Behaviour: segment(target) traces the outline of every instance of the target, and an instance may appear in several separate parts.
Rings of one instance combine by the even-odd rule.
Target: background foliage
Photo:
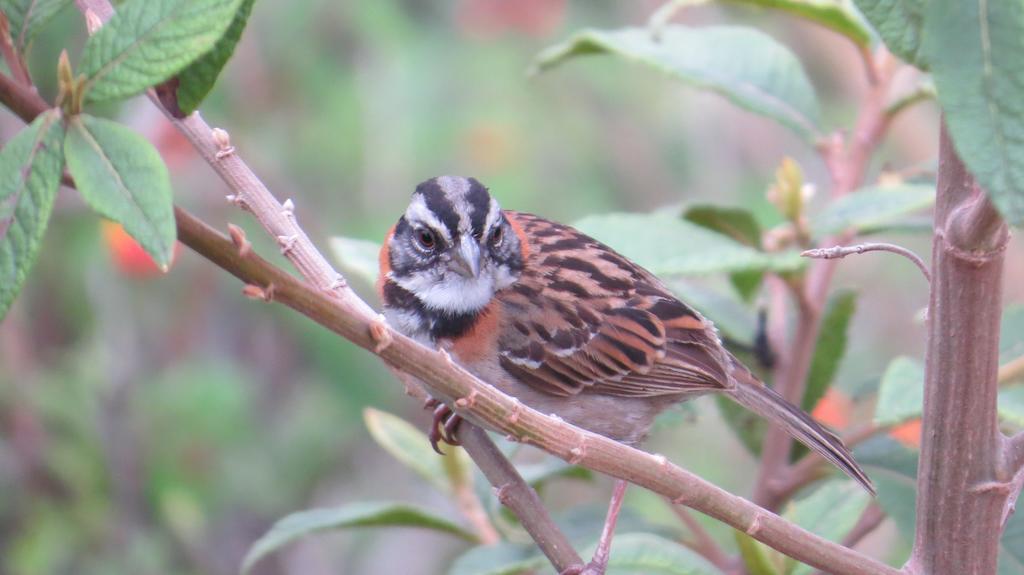
[[[186,113],[201,100],[237,39],[236,52],[202,108],[211,125],[224,125],[272,190],[297,201],[297,216],[323,247],[331,235],[361,292],[370,298],[375,244],[401,212],[415,183],[442,172],[476,175],[506,206],[573,223],[662,275],[739,346],[755,342],[764,272],[799,273],[803,264],[795,250],[762,252],[761,235],[796,213],[807,214],[813,239],[854,227],[927,252],[938,119],[928,102],[898,115],[868,189],[831,204],[815,187],[827,188],[828,176],[809,141],[851,122],[865,85],[858,48],[872,43],[872,31],[851,6],[796,2],[740,1],[688,8],[672,17],[658,3],[462,0],[450,3],[211,0],[160,3],[160,15],[135,0],[120,7],[156,19],[185,3],[204,16],[182,16],[160,36],[140,16],[102,30],[89,44],[79,14],[64,1],[39,2],[40,11],[7,11],[17,46],[31,46],[30,71],[49,102],[57,95],[56,62],[63,47],[90,87],[83,102],[90,114],[70,123],[63,145],[45,145],[44,161],[65,160],[82,193],[45,194],[56,183],[28,177],[32,206],[0,204],[0,217],[53,218],[23,292],[0,324],[0,494],[0,569],[0,573],[236,573],[243,560],[257,573],[513,573],[546,565],[461,456],[435,458],[420,431],[428,418],[371,358],[290,313],[240,298],[237,283],[169,241],[169,198],[213,220],[253,225],[220,198],[224,192],[195,153],[142,98],[119,101],[179,70],[189,88],[178,95]],[[861,445],[857,454],[879,486],[879,503],[892,520],[863,544],[873,554],[900,565],[911,541],[923,340],[921,317],[928,293],[915,268],[880,254],[843,261],[804,404],[821,419],[846,432],[869,422],[896,428]],[[926,40],[961,22],[988,18],[951,1],[925,22],[914,4],[864,1],[857,4],[895,53],[933,71],[944,107],[966,111],[949,125],[958,141],[975,142],[963,155],[1009,217],[1020,219],[1013,88],[995,83],[984,109],[968,96],[989,81],[967,71],[1012,68],[1016,59],[986,61],[968,34],[944,45]],[[666,416],[648,446],[732,491],[747,493],[755,473],[760,427],[706,398]],[[718,569],[674,541],[689,535],[657,497],[633,488],[612,557],[616,572],[718,573]],[[522,449],[514,455],[583,552],[599,531],[608,481]],[[850,529],[868,501],[847,482],[830,476],[784,510],[786,517],[835,540]],[[1024,356],[1024,267],[1007,267],[1003,363]],[[479,548],[450,494],[471,481],[503,538],[499,546]],[[713,536],[767,573],[810,572],[708,520]],[[0,123],[5,144],[0,173],[11,174],[28,137],[57,142],[45,117],[28,129],[4,111]],[[1012,521],[1004,538],[1004,573],[1024,573],[1024,521]],[[143,190],[131,214],[91,168],[98,164],[127,175],[125,193]],[[1008,428],[1024,425],[1024,397],[1010,381],[999,408]],[[914,98],[922,77],[909,69],[897,77],[894,92]],[[154,145],[168,166],[164,172],[132,134],[105,118],[121,121]],[[1,268],[0,301],[7,305],[21,276]],[[167,50],[166,42],[193,33],[191,51]],[[11,232],[4,238],[33,250],[38,238]],[[270,552],[298,535],[327,530],[332,532]],[[278,250],[253,229],[257,250],[269,256]],[[1004,140],[984,138],[983,123],[1009,134]],[[641,30],[653,12],[661,42]],[[1015,239],[1008,261],[1021,261],[1024,247]],[[104,65],[124,51],[122,73]],[[383,525],[420,526],[418,530],[370,528]],[[171,271],[161,275],[146,250]],[[16,183],[0,180],[0,199]],[[95,218],[89,207],[125,226]]]

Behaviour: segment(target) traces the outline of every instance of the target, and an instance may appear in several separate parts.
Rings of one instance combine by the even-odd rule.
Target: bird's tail
[[[871,494],[875,494],[874,486],[863,470],[854,459],[851,453],[838,436],[817,422],[808,414],[759,381],[742,366],[738,365],[734,372],[735,387],[729,393],[730,397],[742,405],[772,422],[783,426],[790,435],[829,461],[858,483]]]

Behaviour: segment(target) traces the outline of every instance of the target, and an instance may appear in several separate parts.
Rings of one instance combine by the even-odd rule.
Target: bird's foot
[[[424,407],[428,409],[433,408],[433,416],[432,421],[428,435],[432,447],[438,454],[445,455],[439,446],[439,442],[443,441],[449,445],[458,446],[462,444],[455,438],[455,433],[462,420],[461,416],[457,414],[448,406],[435,399],[431,398],[426,402]]]

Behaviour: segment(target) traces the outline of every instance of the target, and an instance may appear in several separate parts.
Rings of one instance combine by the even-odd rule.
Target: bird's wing
[[[500,363],[514,377],[538,389],[556,395],[568,396],[583,392],[635,397],[669,395],[722,389],[729,381],[727,356],[709,322],[669,293],[651,274],[604,245],[574,229],[527,214],[509,212],[508,216],[522,239],[527,241],[527,261],[522,276],[514,285],[496,294],[504,309],[504,323],[498,343]]]

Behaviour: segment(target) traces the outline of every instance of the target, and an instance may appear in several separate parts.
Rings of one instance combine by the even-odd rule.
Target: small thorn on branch
[[[277,236],[277,240],[280,247],[282,255],[286,255],[292,251],[298,239],[298,235],[291,235],[289,236]]]
[[[894,244],[884,243],[870,243],[850,246],[835,246],[831,248],[819,248],[807,250],[801,253],[802,257],[821,259],[830,259],[843,258],[852,254],[860,254],[873,251],[887,251],[907,258],[915,264],[929,282],[931,281],[931,275],[926,265],[920,256],[908,249]]]
[[[379,354],[392,344],[394,339],[386,320],[384,314],[378,314],[375,320],[370,324],[369,329],[371,337],[376,344],[374,348],[374,353]]]
[[[476,404],[476,400],[478,393],[477,389],[473,389],[467,396],[460,398],[455,401],[455,407],[462,409],[472,408]]]
[[[568,460],[569,464],[577,465],[583,460],[586,455],[586,437],[581,434],[579,444],[570,450],[570,457]]]
[[[217,147],[217,151],[215,155],[217,160],[221,160],[235,152],[235,148],[231,145],[229,133],[225,130],[220,128],[213,128],[211,131],[212,138]]]
[[[294,219],[294,202],[290,199],[286,199],[282,205],[282,215],[290,219]]]
[[[248,241],[245,233],[243,229],[236,225],[229,223],[228,226],[229,234],[232,241],[238,250],[238,255],[243,258],[247,256],[251,253],[252,244]]]
[[[274,293],[275,289],[273,284],[269,284],[266,288],[251,284],[248,284],[243,287],[242,294],[251,299],[267,302],[273,301]]]

